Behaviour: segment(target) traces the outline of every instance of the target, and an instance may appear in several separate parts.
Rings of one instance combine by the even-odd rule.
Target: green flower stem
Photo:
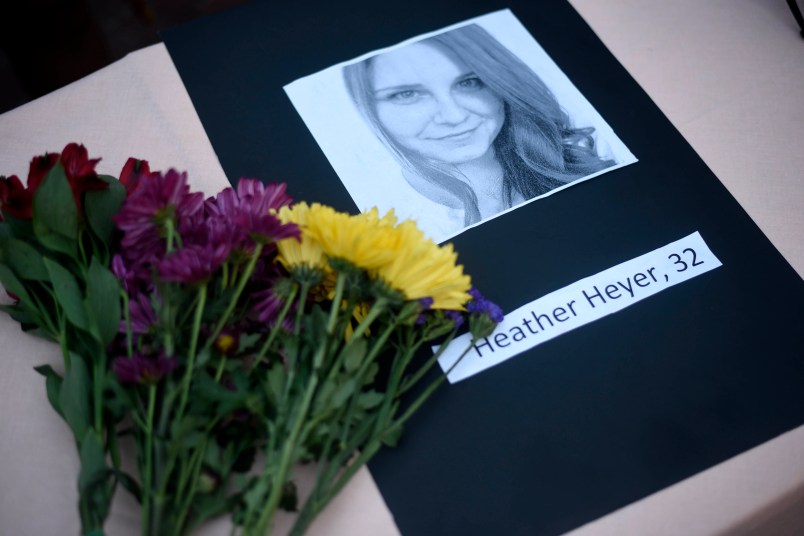
[[[335,291],[327,327],[327,332],[330,336],[334,331],[338,313],[339,312],[344,290],[346,277],[343,272],[339,272],[337,278]]]
[[[321,344],[317,349],[313,359],[313,367],[310,380],[307,385],[298,409],[295,415],[291,414],[293,425],[288,436],[284,442],[279,464],[273,477],[273,484],[267,502],[263,508],[262,514],[258,520],[255,529],[251,534],[261,535],[267,532],[282,496],[284,485],[292,464],[295,463],[294,455],[297,449],[299,437],[303,429],[314,394],[319,381],[318,375],[326,354],[329,344]],[[345,282],[344,274],[339,273],[336,285],[335,296],[332,303],[327,328],[327,338],[329,342],[334,334],[342,299]]]
[[[473,338],[469,344],[456,361],[446,372],[431,383],[416,399],[410,406],[408,406],[405,412],[388,430],[390,432],[403,425],[418,409],[429,397],[447,378],[452,371],[460,362],[471,349],[477,341],[477,338]]]
[[[403,382],[398,394],[402,395],[420,381],[423,376],[431,369],[455,337],[457,331],[453,330],[432,357],[431,357],[411,376]],[[416,351],[419,348],[424,341],[421,341],[416,344]]]
[[[268,438],[268,445],[264,452],[271,453],[266,457],[265,468],[261,477],[263,480],[268,481],[272,472],[271,458],[270,454],[274,453],[276,447],[277,437],[276,429],[272,428],[269,421],[267,426]],[[242,526],[241,534],[248,534],[252,529],[253,524],[252,519],[254,518],[256,501],[252,501],[245,512],[244,519]],[[281,422],[284,417],[284,409],[280,409],[276,422]],[[236,533],[236,526],[232,527],[232,536]]]
[[[71,358],[68,346],[67,347],[66,320],[59,307],[57,309],[58,313],[59,333],[58,339],[62,353],[66,370],[71,369]]]
[[[131,324],[130,305],[129,294],[121,287],[120,293],[123,304],[122,305],[122,312],[123,312],[126,329],[126,341],[127,355],[130,359],[133,355],[133,336]]]
[[[387,341],[391,334],[395,331],[399,324],[399,318],[396,321],[389,324],[374,344],[365,357],[354,377],[358,382],[362,379],[377,356],[384,348]],[[351,416],[359,398],[360,390],[358,389],[350,398],[349,402],[346,406],[345,418],[345,422],[351,422]],[[341,442],[345,443],[349,430],[348,426],[344,426],[341,435]]]
[[[180,234],[176,230],[175,224],[172,218],[165,219],[165,228],[166,249],[166,253],[170,253],[174,251],[176,244],[180,248],[182,247],[182,243]]]
[[[303,506],[290,532],[290,536],[299,536],[305,533],[311,523],[315,518],[331,501],[354,475],[380,449],[381,441],[374,439],[350,465],[332,482],[336,475],[354,454],[363,440],[363,436],[371,430],[370,421],[366,421],[364,425],[356,431],[351,441],[341,453],[326,464],[326,471],[319,472],[313,491]]]
[[[289,354],[288,359],[288,373],[285,385],[285,391],[283,396],[283,400],[287,398],[293,385],[298,367],[298,347],[296,352]],[[297,311],[296,324],[294,327],[295,336],[298,338],[301,326],[301,322],[305,307],[310,285],[306,282],[301,285],[301,293],[299,299],[299,305]]]
[[[354,331],[348,341],[338,355],[335,362],[330,368],[325,382],[331,380],[334,375],[339,371],[342,363],[348,353],[348,349],[368,330],[373,322],[383,311],[389,302],[382,298],[378,298],[367,315]],[[374,356],[365,358],[364,363],[370,361]],[[359,378],[360,374],[354,376]]]
[[[295,463],[294,454],[297,449],[298,438],[300,434],[316,388],[318,384],[317,370],[315,369],[304,393],[299,409],[293,419],[293,426],[284,444],[278,468],[273,480],[270,494],[259,519],[254,534],[259,535],[266,534],[282,496],[285,481],[288,475],[291,465]],[[323,347],[320,352],[321,354],[325,353]]]
[[[83,237],[84,233],[83,229],[80,229],[78,233],[77,242],[81,260],[84,266],[88,265],[86,252],[85,250]]]
[[[308,502],[318,496],[324,493],[325,488],[332,480],[344,464],[353,457],[354,452],[369,438],[373,427],[373,419],[370,417],[361,422],[356,428],[351,437],[336,455],[330,460],[320,464],[316,479],[316,484]],[[327,460],[329,452],[327,449],[326,454],[321,456],[320,460]],[[329,442],[326,448],[328,449],[334,442]]]
[[[106,370],[106,354],[105,350],[101,348],[97,353],[98,358],[92,360],[93,368],[93,375],[92,379],[93,387],[94,428],[101,437],[101,442],[103,442],[104,431],[103,414],[103,390],[104,378]]]
[[[153,466],[153,427],[156,397],[156,385],[153,384],[148,386],[148,403],[145,433],[145,467],[143,473],[141,524],[141,529],[145,535],[153,532],[152,506],[153,496],[152,488]]]
[[[386,422],[393,416],[392,404],[396,398],[396,394],[404,372],[414,355],[414,353],[411,348],[407,348],[402,354],[397,356],[393,363],[385,396],[379,411],[378,416],[373,435],[373,437],[380,437]]]
[[[59,307],[56,304],[55,292],[45,285],[40,285],[47,293],[53,302],[47,306],[43,305],[36,292],[29,293],[30,297],[34,301],[34,305],[28,304],[24,304],[26,309],[33,308],[35,311],[38,325],[43,325],[54,340],[59,340],[59,331],[55,326],[54,321],[51,317],[51,311],[55,310],[56,320],[57,324],[59,316],[58,311]]]
[[[183,476],[179,486],[177,495],[180,499],[184,493],[184,498],[181,504],[174,528],[174,535],[181,536],[189,510],[196,493],[196,488],[203,464],[204,456],[210,438],[209,433],[219,419],[217,418],[208,425],[204,435],[205,439],[197,449],[190,461],[191,473],[191,479],[189,482],[189,491],[185,493],[188,483]]]
[[[245,269],[241,275],[234,294],[231,299],[224,313],[221,317],[213,332],[206,342],[205,349],[212,345],[226,324],[236,307],[239,299],[254,270],[262,252],[264,244],[258,243]]]
[[[194,367],[197,350],[197,346],[204,309],[206,302],[207,288],[206,284],[199,288],[199,297],[194,316],[190,343],[190,347],[188,351],[188,358],[185,372],[182,381],[181,397],[177,417],[180,420],[183,416],[187,401]]]
[[[218,364],[214,378],[215,382],[220,382],[227,362],[227,356],[223,355],[218,363]]]
[[[353,454],[360,444],[354,442],[326,465],[326,470],[319,472],[313,492],[302,508],[289,536],[301,536],[308,528],[319,512],[323,510],[351,479],[381,448],[383,436],[392,432],[407,421],[443,382],[454,367],[472,347],[474,340],[466,349],[456,363],[443,375],[433,382],[428,387],[407,409],[403,415],[389,426],[384,424],[393,413],[390,406],[379,414],[370,441],[362,450],[357,458],[353,461],[338,475],[337,473]],[[392,374],[391,385],[399,378],[414,354],[415,349],[409,349],[398,359],[398,366],[394,367]],[[395,397],[387,397],[387,402]],[[329,482],[333,477],[335,482]],[[362,435],[356,432],[355,436]]]
[[[305,307],[310,287],[310,283],[304,281],[301,285],[301,292],[299,300],[299,306],[297,310],[296,320],[294,328],[294,333],[297,337],[300,332],[302,322],[302,318],[305,310]],[[296,288],[294,285],[294,289]]]
[[[283,323],[287,315],[298,290],[298,286],[294,285],[292,288],[290,296],[287,299],[267,339],[260,349],[249,370],[249,374],[255,369],[269,350],[271,345],[280,331]]]
[[[228,261],[223,263],[222,268],[222,272],[221,281],[222,289],[224,289],[228,286],[229,268],[229,263]]]

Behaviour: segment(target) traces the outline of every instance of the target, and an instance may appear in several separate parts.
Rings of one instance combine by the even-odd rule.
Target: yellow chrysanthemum
[[[381,219],[376,208],[368,212],[354,216],[336,211],[330,207],[314,203],[308,213],[307,226],[310,234],[318,241],[328,258],[345,260],[356,266],[365,270],[372,270],[390,262],[396,253],[398,236],[394,228],[396,220],[392,210]]]
[[[280,208],[277,215],[283,223],[294,223],[298,225],[300,230],[300,240],[293,237],[277,241],[278,255],[277,259],[289,271],[304,266],[315,268],[326,271],[329,267],[322,248],[320,244],[308,229],[308,223],[310,208],[307,203],[299,202],[290,207],[284,206]]]
[[[380,278],[393,288],[403,293],[407,300],[411,300],[429,297],[433,299],[432,308],[462,310],[470,298],[468,292],[471,287],[470,277],[464,274],[462,266],[456,264],[457,256],[451,244],[440,247],[431,240],[425,237],[412,221],[405,221],[394,229],[397,236],[397,249],[391,260],[372,271],[372,275]]]

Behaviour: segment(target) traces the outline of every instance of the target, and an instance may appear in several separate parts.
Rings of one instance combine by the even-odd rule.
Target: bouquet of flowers
[[[41,366],[49,402],[72,430],[81,466],[77,481],[83,534],[100,534],[118,484],[134,495],[141,504],[141,534],[186,534],[213,517],[230,514],[236,534],[267,534],[278,508],[299,511],[293,533],[298,535],[381,447],[395,445],[405,424],[446,377],[428,373],[459,329],[469,329],[475,339],[488,335],[502,318],[499,308],[473,289],[450,244],[440,248],[409,221],[398,222],[393,213],[349,215],[318,204],[292,203],[284,185],[245,179],[210,198],[190,191],[185,173],[152,173],[146,161],[129,159],[118,178],[97,174],[84,146],[70,144],[60,153],[33,158],[26,186],[17,176],[0,177],[0,281],[14,303],[3,308],[29,332],[59,342],[64,370]],[[316,463],[316,480],[310,495],[298,505],[292,470],[299,463]],[[419,351],[432,345],[441,345],[433,356]],[[137,467],[133,476],[124,467]]]

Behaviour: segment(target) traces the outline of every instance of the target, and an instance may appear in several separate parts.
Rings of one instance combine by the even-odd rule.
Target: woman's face
[[[462,62],[454,60],[432,44],[416,43],[372,58],[369,72],[370,82],[374,95],[378,119],[388,135],[398,144],[433,161],[454,164],[466,163],[486,155],[504,123],[504,102],[485,85],[483,81]]]

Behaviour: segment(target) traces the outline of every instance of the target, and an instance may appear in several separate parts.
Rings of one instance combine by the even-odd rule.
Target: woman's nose
[[[435,122],[446,124],[457,124],[463,122],[467,117],[469,113],[467,109],[452,95],[445,95],[437,98],[437,107],[433,118]]]

